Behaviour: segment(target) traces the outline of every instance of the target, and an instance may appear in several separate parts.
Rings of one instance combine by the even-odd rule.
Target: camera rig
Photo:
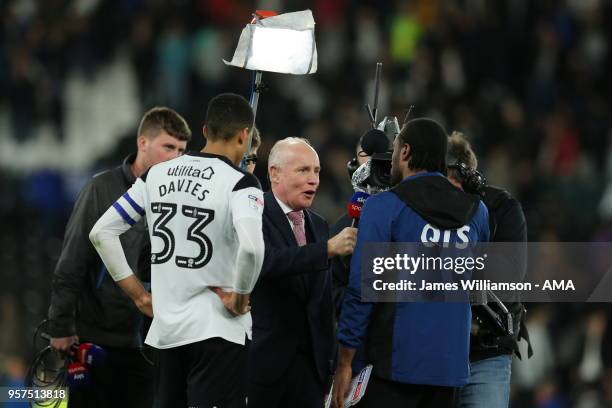
[[[391,189],[390,176],[391,172],[392,142],[400,130],[398,119],[394,116],[386,116],[377,125],[378,101],[382,68],[382,63],[378,62],[376,67],[373,109],[369,104],[365,105],[371,127],[359,138],[359,144],[364,155],[370,157],[366,163],[359,165],[356,156],[347,163],[347,168],[354,190],[373,194]]]

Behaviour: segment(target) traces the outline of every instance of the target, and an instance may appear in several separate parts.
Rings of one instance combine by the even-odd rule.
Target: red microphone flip
[[[354,227],[355,222],[360,218],[361,212],[364,204],[367,199],[370,195],[364,192],[360,192],[358,191],[353,194],[350,201],[347,205],[348,216],[352,219],[351,227]]]

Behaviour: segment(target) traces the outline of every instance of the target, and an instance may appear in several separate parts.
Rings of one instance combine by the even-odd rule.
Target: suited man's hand
[[[328,257],[331,258],[335,256],[344,256],[352,254],[354,249],[357,237],[357,228],[350,227],[346,227],[339,233],[333,237],[328,240]]]
[[[236,316],[241,315],[248,313],[251,309],[249,304],[250,296],[249,294],[238,294],[234,292],[225,292],[221,289],[217,287],[211,287],[210,289],[216,293],[219,297],[227,310],[231,313]]]
[[[333,408],[344,408],[344,402],[348,394],[351,380],[352,374],[351,366],[339,365],[337,369],[335,374],[333,386],[332,405]]]

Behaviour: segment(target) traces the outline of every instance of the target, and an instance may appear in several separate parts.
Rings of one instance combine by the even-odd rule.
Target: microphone
[[[91,366],[89,363],[88,365],[86,361],[87,357],[87,354],[89,350],[93,344],[91,343],[81,343],[76,351],[76,360],[82,364],[87,366]]]
[[[389,144],[389,140],[386,134],[382,131],[378,129],[370,129],[362,136],[361,141],[361,148],[369,157],[376,153],[384,153],[390,150]]]
[[[69,364],[67,368],[67,383],[70,388],[83,388],[89,386],[90,382],[90,376],[87,367],[82,363],[77,361]]]
[[[79,345],[77,353],[77,357],[78,361],[90,369],[96,366],[100,366],[105,358],[105,353],[103,348],[92,343],[83,343]]]
[[[352,219],[351,227],[354,227],[356,220],[359,220],[361,214],[362,208],[370,194],[364,193],[366,192],[356,191],[352,196],[350,201],[347,205],[348,216]]]

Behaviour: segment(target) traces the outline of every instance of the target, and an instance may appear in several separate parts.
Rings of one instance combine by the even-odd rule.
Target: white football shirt
[[[110,234],[117,236],[136,223],[142,216],[146,216],[151,242],[151,282],[154,318],[145,343],[158,348],[171,348],[218,336],[234,343],[245,344],[245,336],[250,337],[251,314],[235,317],[227,311],[218,297],[209,287],[213,286],[243,294],[251,292],[260,273],[264,252],[261,219],[263,211],[263,195],[258,181],[254,176],[239,169],[223,156],[203,153],[189,153],[178,158],[155,165],[141,178],[99,219],[90,235],[104,236]],[[102,238],[96,246],[114,280],[120,280],[130,275],[132,271],[121,262],[123,253],[110,255]]]

